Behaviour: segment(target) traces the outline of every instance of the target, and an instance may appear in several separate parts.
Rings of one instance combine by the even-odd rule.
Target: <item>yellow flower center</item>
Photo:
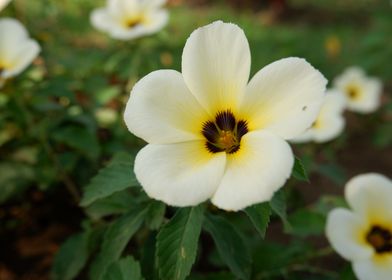
[[[313,123],[311,127],[311,128],[315,129],[319,129],[321,127],[321,123],[319,119],[316,119]]]
[[[241,139],[248,131],[247,121],[241,120],[237,121],[234,115],[230,110],[226,110],[217,113],[214,121],[208,121],[204,123],[201,132],[206,140],[206,147],[208,151],[212,153],[223,152],[230,154],[237,152],[240,148]]]
[[[361,94],[361,91],[359,87],[355,85],[351,85],[346,88],[346,93],[347,97],[353,100],[355,100],[359,98]]]
[[[368,232],[366,236],[366,240],[374,249],[378,254],[388,253],[392,253],[392,235],[391,231],[380,226],[376,225],[375,224]]]
[[[124,26],[125,24],[126,28],[128,28],[130,29],[142,24],[146,20],[144,20],[143,16],[134,16],[134,17],[126,19],[124,22]]]

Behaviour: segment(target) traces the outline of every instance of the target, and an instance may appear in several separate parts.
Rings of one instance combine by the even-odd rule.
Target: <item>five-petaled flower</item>
[[[107,7],[95,9],[91,14],[90,20],[93,26],[99,30],[108,33],[113,38],[121,40],[128,40],[151,34],[159,31],[168,23],[168,12],[161,7],[166,3],[166,0],[107,0]]]
[[[351,179],[347,184],[345,190],[345,197],[352,211],[342,208],[338,208],[331,211],[328,216],[326,228],[326,234],[333,248],[344,258],[352,262],[354,272],[359,279],[364,280],[391,280],[392,274],[392,181],[386,177],[379,174],[371,173],[359,175]]]
[[[8,18],[2,18],[0,21],[0,86],[2,86],[5,80],[17,75],[25,69],[34,59],[40,51],[40,47],[36,41],[30,38],[26,30],[20,22],[14,19]]]
[[[344,97],[338,92],[334,90],[328,90],[326,93],[325,99],[319,114],[317,118],[310,128],[301,135],[291,141],[295,143],[300,143],[312,141],[319,143],[327,142],[335,138],[340,135],[344,128],[345,124],[345,120],[343,114],[346,105],[346,101]]]
[[[376,78],[368,77],[361,68],[357,67],[350,67],[334,80],[334,87],[339,91],[346,97],[347,101],[347,109],[354,112],[363,113],[369,113],[373,112],[379,108],[380,104],[380,100],[382,89],[382,84],[380,80]]]
[[[149,196],[175,206],[187,206],[196,205],[208,199],[219,208],[235,211],[256,203],[270,200],[273,195],[285,182],[290,175],[294,160],[292,151],[285,139],[290,139],[299,135],[312,125],[318,115],[324,96],[327,80],[304,59],[296,58],[288,58],[277,61],[261,69],[248,84],[251,60],[249,45],[244,33],[238,26],[218,21],[194,31],[185,44],[182,59],[182,73],[172,70],[161,70],[153,72],[143,78],[134,86],[125,110],[124,117],[128,130],[149,143],[137,154],[134,168],[137,178]]]

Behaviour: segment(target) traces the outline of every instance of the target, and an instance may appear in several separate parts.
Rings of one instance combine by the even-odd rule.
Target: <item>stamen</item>
[[[240,148],[241,139],[248,131],[247,125],[246,121],[241,120],[237,122],[234,115],[231,111],[227,110],[228,111],[221,111],[216,115],[215,122],[211,121],[208,121],[204,123],[201,131],[203,135],[207,140],[206,144],[206,148],[212,153],[223,152],[230,154],[237,152]]]
[[[377,225],[372,227],[366,236],[366,239],[369,244],[373,247],[378,254],[388,253],[392,253],[392,235],[391,231],[380,226]]]

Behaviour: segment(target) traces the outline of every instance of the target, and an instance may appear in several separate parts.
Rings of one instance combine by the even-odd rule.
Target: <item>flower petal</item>
[[[148,195],[152,198],[163,201],[169,205],[183,207],[196,205],[210,198],[215,192],[224,172],[226,157],[225,153],[220,153],[212,154],[207,151],[204,141],[193,141],[183,143],[164,145],[148,145],[141,150],[137,155],[135,162],[135,173],[137,178]]]
[[[302,134],[306,129],[310,127],[315,120],[318,114],[324,98],[325,87],[327,82],[320,72],[318,71],[303,59],[297,58],[285,58],[270,64],[259,71],[252,79],[247,87],[247,91],[241,103],[241,113],[245,119],[249,120],[249,125],[251,130],[266,129],[273,132],[285,139],[291,139]]]
[[[93,10],[90,16],[90,21],[93,26],[97,29],[101,31],[108,31],[114,29],[119,23],[113,19],[113,17],[109,14],[107,9],[105,8],[99,8],[94,10]]]
[[[11,0],[0,0],[0,11],[4,9],[8,4]]]
[[[28,67],[37,56],[41,49],[39,45],[36,41],[32,40],[26,40],[26,41],[17,46],[14,47],[15,50],[10,58],[9,56],[8,64],[9,62],[8,68],[4,72],[2,77],[7,78],[14,76],[18,74]]]
[[[166,10],[160,9],[161,10],[157,10],[151,11],[145,14],[146,23],[142,26],[145,28],[146,32],[150,34],[158,31],[164,27],[167,23],[169,18],[169,14]]]
[[[150,1],[145,1],[141,3],[143,9],[156,9],[161,7],[166,4],[167,0],[148,0]]]
[[[392,219],[392,181],[380,174],[372,173],[358,175],[351,179],[346,185],[345,192],[345,196],[349,204],[354,211],[360,215],[365,217],[374,224],[389,224]]]
[[[229,156],[227,162],[226,171],[218,188],[212,199],[213,204],[222,209],[237,211],[253,204],[265,201],[269,201],[272,197],[275,191],[282,187],[283,185],[290,176],[294,162],[293,154],[289,145],[282,139],[267,131],[258,131],[245,134],[241,141],[241,146],[239,151]]]
[[[382,260],[368,259],[360,261],[353,262],[353,269],[356,275],[359,280],[390,280],[392,276],[392,258],[386,256]]]
[[[372,257],[373,249],[364,242],[364,235],[366,231],[366,222],[363,221],[348,210],[343,208],[336,208],[328,214],[326,226],[326,236],[334,250],[338,252],[342,257],[348,260],[360,260]]]
[[[2,62],[14,54],[16,46],[24,43],[24,41],[28,39],[28,34],[24,26],[18,21],[14,19],[10,18],[2,18],[0,21],[0,61]]]
[[[217,111],[230,109],[235,111],[236,109],[239,97],[244,93],[249,77],[250,67],[250,51],[248,42],[243,31],[236,25],[218,21],[195,30],[188,39],[183,50],[182,63],[182,71],[186,83],[191,91],[206,110],[213,115],[217,113]]]
[[[203,122],[209,117],[187,88],[183,80],[181,73],[173,70],[159,70],[151,73],[144,77],[135,85],[133,89],[125,110],[124,117],[125,122],[128,128],[132,133],[150,143],[159,144],[163,144],[193,140],[198,139],[203,139],[201,132]]]
[[[333,91],[327,91],[324,101],[318,116],[316,120],[313,124],[311,128],[306,131],[300,136],[293,139],[292,142],[306,142],[312,140],[319,143],[326,142],[331,140],[338,136],[343,130],[345,124],[345,120],[342,114],[345,108],[346,102],[344,97],[340,93]]]

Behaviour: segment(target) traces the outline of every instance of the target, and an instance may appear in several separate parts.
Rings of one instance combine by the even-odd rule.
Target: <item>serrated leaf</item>
[[[240,235],[233,226],[225,218],[218,216],[208,215],[205,221],[204,226],[205,230],[210,233],[218,250],[220,256],[235,276],[241,279],[249,279],[251,270],[251,255],[249,249]]]
[[[200,205],[195,207],[180,208],[172,219],[166,224],[161,229],[157,236],[156,250],[156,254],[160,279],[167,280],[181,280],[186,278],[189,274],[197,254],[198,242],[203,220],[203,207]]]
[[[295,179],[303,181],[309,182],[309,178],[308,177],[305,169],[304,166],[299,158],[295,157],[295,161],[292,172],[292,175]]]
[[[271,212],[271,208],[268,202],[264,202],[245,208],[245,212],[248,216],[256,229],[259,233],[262,238],[264,238],[266,233],[266,230],[268,226],[270,219]]]
[[[80,205],[84,207],[99,199],[106,197],[114,193],[125,189],[134,186],[139,185],[133,172],[133,161],[131,156],[127,154],[121,153],[116,155],[106,167],[102,168],[96,176],[92,178],[91,182],[86,186]]]
[[[291,230],[291,226],[287,218],[287,211],[286,198],[285,193],[283,189],[280,189],[280,190],[276,192],[270,202],[271,209],[280,217],[283,223],[284,227],[286,231],[290,231]]]
[[[88,258],[89,252],[89,240],[90,232],[86,231],[72,236],[65,241],[61,246],[55,258],[51,274],[53,280],[67,280],[74,279],[79,273],[86,263]]]
[[[106,271],[105,276],[101,279],[106,280],[142,280],[143,278],[141,274],[140,264],[131,256],[128,256],[111,264]]]
[[[113,262],[118,260],[129,241],[143,223],[145,217],[146,211],[145,209],[139,209],[131,211],[118,219],[111,224],[106,231],[104,235],[102,245],[100,250],[97,256],[93,262],[91,266],[90,273],[90,278],[96,280],[101,280],[108,266]]]

